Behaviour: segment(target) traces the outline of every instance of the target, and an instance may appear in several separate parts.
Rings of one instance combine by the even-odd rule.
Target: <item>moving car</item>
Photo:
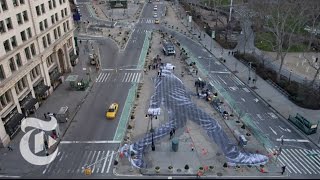
[[[159,24],[160,23],[159,19],[156,19],[155,22],[155,24]]]
[[[116,116],[118,110],[118,106],[120,106],[116,103],[112,103],[107,110],[106,114],[106,118],[109,119],[114,119]]]
[[[157,5],[154,5],[154,11],[157,11]]]
[[[158,13],[154,13],[153,17],[156,18],[158,17],[157,14]]]

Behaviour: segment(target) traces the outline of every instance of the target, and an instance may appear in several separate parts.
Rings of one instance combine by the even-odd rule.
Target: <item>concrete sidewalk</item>
[[[320,117],[320,110],[313,110],[302,108],[294,104],[281,93],[267,82],[262,79],[258,77],[256,82],[253,86],[252,82],[248,83],[248,73],[249,69],[247,65],[244,64],[228,53],[228,52],[232,50],[222,48],[221,46],[208,35],[205,33],[200,31],[200,29],[197,24],[193,23],[193,31],[191,31],[191,26],[187,27],[186,19],[180,20],[187,30],[188,29],[189,33],[195,34],[193,39],[198,41],[202,45],[217,58],[222,58],[227,61],[223,64],[231,71],[235,71],[239,72],[234,74],[241,79],[241,81],[245,83],[251,87],[256,86],[252,90],[259,96],[263,99],[280,114],[283,118],[288,119],[289,115],[296,115],[296,112],[300,114],[312,122],[312,123],[317,124]],[[320,132],[318,131],[317,133],[310,135],[306,136],[309,140],[313,142],[320,148]],[[181,11],[180,13],[185,14],[181,9],[183,7],[178,7],[175,12],[178,14],[177,9]],[[187,17],[182,15],[181,17]],[[200,39],[198,38],[200,35]]]
[[[60,133],[61,137],[57,139],[58,144],[69,127],[69,125],[84,101],[86,97],[90,92],[91,87],[95,81],[96,73],[95,67],[88,65],[88,53],[89,52],[85,51],[84,43],[80,44],[78,41],[79,47],[79,53],[79,61],[77,65],[73,67],[73,72],[64,75],[64,80],[70,75],[78,75],[78,79],[85,78],[87,75],[87,69],[91,66],[91,78],[92,80],[89,87],[84,91],[80,91],[72,90],[70,86],[69,82],[64,82],[58,86],[56,90],[44,101],[34,114],[30,115],[30,117],[36,117],[44,120],[44,113],[50,112],[53,113],[57,113],[62,106],[68,106],[69,110],[69,120],[65,123],[59,123]],[[0,169],[0,175],[12,175],[23,176],[38,170],[41,166],[36,166],[29,163],[23,158],[20,152],[19,144],[22,137],[25,133],[21,131],[11,140],[10,145],[14,150],[9,152],[7,148],[0,148]],[[34,146],[34,138],[31,138],[29,144],[31,151]],[[45,152],[40,152],[39,156],[43,156]]]

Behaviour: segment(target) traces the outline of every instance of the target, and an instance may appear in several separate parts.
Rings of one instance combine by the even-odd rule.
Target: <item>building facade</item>
[[[72,67],[76,64],[77,58],[73,34],[74,30],[72,15],[68,0],[0,0],[0,120],[0,145],[5,147],[20,129],[21,120],[37,109],[42,102],[63,80],[63,74],[72,71]]]

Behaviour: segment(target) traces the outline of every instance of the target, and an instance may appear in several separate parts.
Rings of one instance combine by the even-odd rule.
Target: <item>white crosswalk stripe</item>
[[[153,24],[155,20],[154,19],[142,18],[141,18],[139,22],[142,23]]]
[[[121,80],[121,82],[127,83],[131,82],[138,83],[140,82],[141,74],[140,72],[124,72],[126,73],[122,73],[118,75],[115,75],[121,77],[115,81],[118,82],[117,80]],[[101,72],[96,79],[96,82],[103,83],[103,82],[114,81],[114,75],[111,79],[111,75],[112,76],[110,72],[105,72],[107,73]]]
[[[238,85],[244,86],[244,84],[239,78],[234,75],[230,75],[230,79],[236,83]]]
[[[94,174],[105,174],[110,172],[110,169],[112,169],[111,165],[114,157],[117,152],[108,150],[106,151],[102,150],[91,150],[89,151],[85,151],[81,153],[66,152],[62,152],[57,156],[57,160],[53,161],[52,163],[48,165],[42,173],[45,174],[77,174],[84,173],[84,168],[90,165],[91,171]]]
[[[320,156],[320,151],[318,150],[311,150],[292,148],[284,148],[281,153],[278,157],[278,161],[280,162],[282,166],[286,166],[289,173],[302,174],[320,174],[320,159],[319,154]],[[314,153],[319,155],[312,156],[310,155]],[[274,152],[277,149],[273,149]]]

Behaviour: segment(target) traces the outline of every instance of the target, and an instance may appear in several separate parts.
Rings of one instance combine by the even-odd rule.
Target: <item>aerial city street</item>
[[[320,121],[320,65],[318,60],[320,47],[320,1],[316,0],[141,0],[49,0],[45,1],[23,0],[0,0],[0,26],[2,46],[0,52],[0,178],[90,178],[121,179],[126,178],[159,179],[228,178],[236,179],[293,178],[319,179],[320,175],[320,133],[317,129]]]

